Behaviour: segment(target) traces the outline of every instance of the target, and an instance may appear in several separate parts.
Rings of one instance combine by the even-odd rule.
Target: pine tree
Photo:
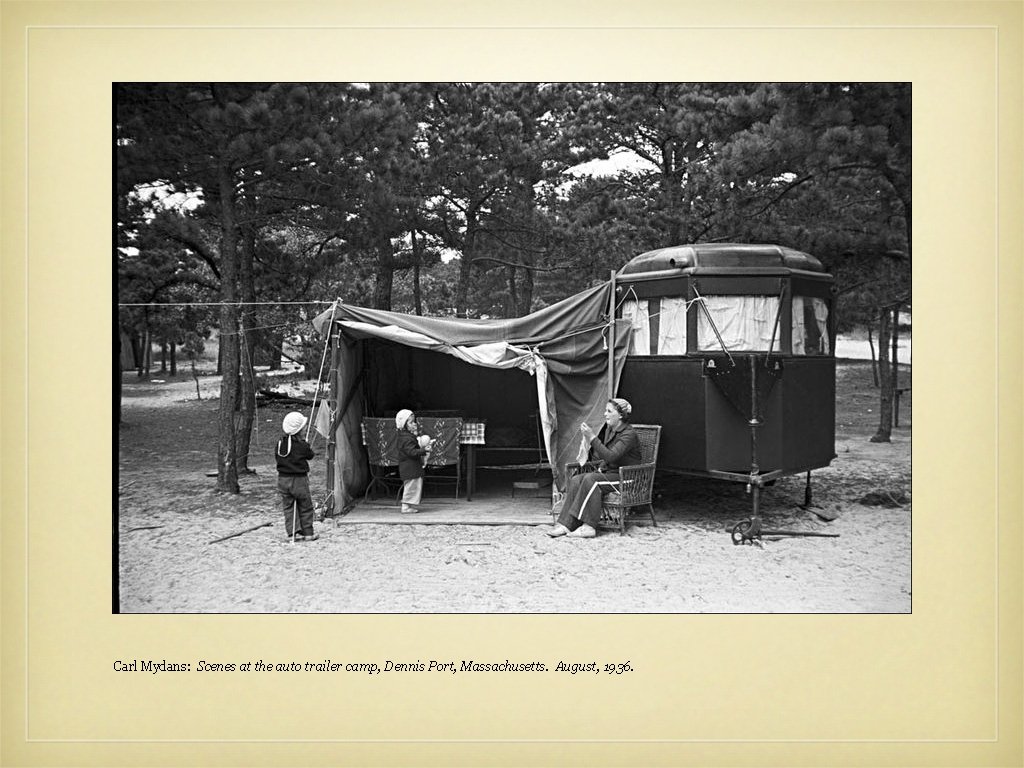
[[[219,337],[223,375],[218,417],[218,490],[238,493],[235,413],[239,399],[240,344],[239,323],[239,235],[242,215],[268,178],[308,160],[315,149],[315,86],[290,84],[189,84],[167,83],[161,84],[120,84],[116,90],[119,184],[122,190],[149,183],[202,198],[205,214],[218,225],[218,236],[212,247],[195,246],[216,268],[220,291]]]

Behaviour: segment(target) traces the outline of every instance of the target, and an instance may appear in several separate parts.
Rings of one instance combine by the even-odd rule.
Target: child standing
[[[276,462],[279,475],[278,486],[285,518],[285,527],[289,541],[316,541],[318,537],[313,528],[314,509],[308,483],[309,459],[315,455],[308,443],[297,435],[307,423],[307,418],[297,412],[290,412],[283,418],[283,435],[276,445]],[[299,508],[296,516],[295,504]]]
[[[397,445],[400,476],[404,483],[401,510],[405,514],[418,512],[422,496],[423,480],[425,474],[423,457],[427,454],[433,442],[428,436],[422,436],[417,439],[418,425],[412,410],[402,409],[396,415],[395,420],[398,431]]]

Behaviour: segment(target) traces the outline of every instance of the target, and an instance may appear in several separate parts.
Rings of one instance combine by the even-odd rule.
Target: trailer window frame
[[[781,309],[771,349],[773,354],[797,357],[802,359],[833,357],[835,348],[835,286],[830,276],[807,272],[784,273],[773,268],[737,276],[718,269],[696,269],[680,275],[647,280],[625,280],[616,287],[620,302],[616,315],[623,318],[623,307],[627,302],[646,303],[648,307],[646,333],[640,335],[647,342],[643,350],[631,349],[629,356],[650,359],[691,359],[722,351],[716,340],[713,346],[701,347],[698,328],[703,310],[692,303],[698,295],[739,296],[782,297]],[[817,337],[818,343],[825,340],[826,348],[818,353],[793,352],[794,333],[793,320],[794,297],[821,301],[827,313],[824,324],[825,332]],[[662,352],[661,314],[664,299],[684,301],[688,304],[685,327],[685,347],[673,344],[671,352]],[[767,349],[745,347],[730,347],[728,351],[740,354],[765,353]],[[654,302],[658,302],[658,310],[650,310]]]

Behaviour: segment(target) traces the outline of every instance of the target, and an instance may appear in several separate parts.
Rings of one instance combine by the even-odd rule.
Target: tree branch
[[[574,268],[579,265],[572,263],[568,264],[545,267],[512,262],[489,256],[478,256],[470,260],[471,263],[482,261],[488,261],[498,263],[506,266],[524,269],[530,271],[535,271],[548,272]]]
[[[506,240],[498,235],[492,228],[481,227],[479,234],[485,235],[494,239],[503,245],[509,248],[527,253],[531,253],[539,255],[545,255],[548,249],[537,249],[515,244]],[[539,230],[533,229],[525,228],[520,230],[529,234],[537,234]]]
[[[158,224],[159,231],[166,238],[185,246],[195,252],[210,268],[217,279],[221,280],[221,275],[217,265],[217,259],[208,246],[196,237],[184,231],[179,227],[172,227]]]
[[[873,278],[864,280],[842,289],[842,290],[837,291],[837,296],[841,296],[851,292],[863,286],[873,284],[879,282],[878,278]]]
[[[759,216],[778,203],[783,198],[799,186],[815,178],[815,174],[811,173],[801,178],[795,180],[789,183],[784,190],[766,204],[760,209],[752,214],[752,216]]]

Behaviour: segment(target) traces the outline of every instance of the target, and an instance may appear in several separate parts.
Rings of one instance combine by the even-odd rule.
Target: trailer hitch
[[[754,539],[764,536],[820,537],[839,537],[838,533],[830,533],[806,531],[769,530],[761,528],[761,521],[758,516],[738,523],[731,530],[731,538],[734,545],[753,544]]]

